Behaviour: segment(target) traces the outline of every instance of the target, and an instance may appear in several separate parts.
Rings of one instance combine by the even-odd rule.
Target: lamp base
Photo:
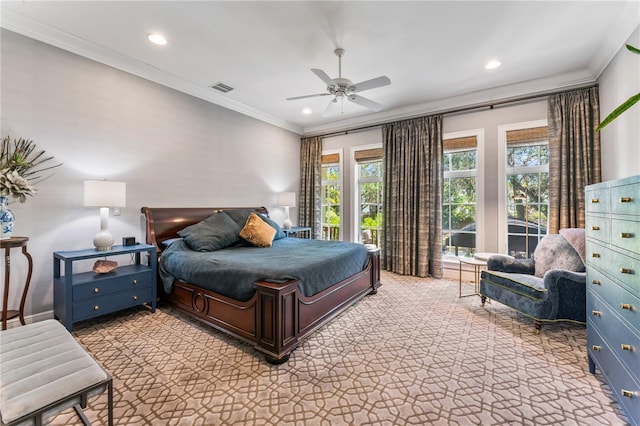
[[[292,225],[292,224],[291,220],[287,219],[286,218],[283,222],[283,228],[286,229],[291,229]]]
[[[106,251],[111,250],[114,242],[114,239],[110,232],[104,230],[97,233],[93,240],[94,245],[98,251]]]

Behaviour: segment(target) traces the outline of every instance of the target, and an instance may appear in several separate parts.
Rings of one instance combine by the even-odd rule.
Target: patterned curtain
[[[312,228],[312,232],[313,238],[321,238],[321,170],[322,140],[320,137],[301,138],[300,163],[300,168],[301,172],[300,179],[299,204],[299,222],[300,226],[307,226]]]
[[[549,233],[556,233],[563,228],[585,228],[585,185],[601,182],[601,167],[600,134],[595,129],[599,123],[599,105],[598,88],[594,87],[553,95],[548,98],[549,181]]]
[[[381,258],[381,264],[384,269],[400,274],[425,277],[430,275],[437,278],[442,277],[442,243],[441,239],[443,166],[442,115],[407,120],[383,125],[384,176],[383,215],[383,248]]]

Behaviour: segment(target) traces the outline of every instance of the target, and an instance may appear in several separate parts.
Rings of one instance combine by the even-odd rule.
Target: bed
[[[318,292],[304,286],[306,279],[296,279],[312,269],[319,269],[312,263],[302,262],[298,272],[290,268],[284,276],[289,279],[255,279],[251,293],[234,294],[208,285],[197,285],[178,278],[171,279],[171,273],[161,273],[158,281],[160,298],[180,311],[205,323],[214,328],[250,344],[264,355],[268,362],[276,364],[286,362],[300,341],[368,294],[375,294],[380,284],[380,257],[378,248],[367,248],[365,255],[364,267],[337,282],[331,282]],[[157,208],[143,207],[141,210],[145,218],[146,242],[155,246],[162,266],[164,254],[168,261],[182,251],[179,232],[192,225],[200,224],[217,213],[222,212],[232,215],[248,208]],[[286,238],[281,242],[274,241],[271,248],[254,250],[254,252],[276,253],[286,246],[292,246],[294,251],[302,251],[302,241]],[[264,217],[269,217],[265,207],[249,208]],[[250,261],[245,269],[255,274],[255,262]],[[223,255],[226,249],[222,249],[215,255]],[[329,271],[335,268],[319,267]]]

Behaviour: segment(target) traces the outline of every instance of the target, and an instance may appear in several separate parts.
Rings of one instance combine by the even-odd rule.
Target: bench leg
[[[74,407],[75,410],[82,423],[86,426],[90,426],[91,424],[90,422],[84,413],[84,412],[80,404],[75,404]]]

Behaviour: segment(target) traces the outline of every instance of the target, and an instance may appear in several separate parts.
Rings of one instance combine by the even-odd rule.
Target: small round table
[[[483,259],[478,259],[474,257],[468,256],[458,256],[459,264],[459,298],[464,297],[476,295],[479,293],[479,285],[481,269],[487,266],[487,261]],[[465,264],[472,265],[474,270],[474,292],[469,294],[462,295],[462,265]]]
[[[0,240],[0,248],[4,249],[5,265],[5,272],[2,315],[2,330],[6,330],[7,326],[7,320],[18,316],[22,325],[26,325],[24,318],[24,308],[29,287],[32,275],[33,265],[32,257],[27,250],[28,237],[13,237]],[[10,262],[11,253],[11,249],[21,247],[23,255],[27,258],[28,264],[28,271],[19,308],[19,310],[8,310],[8,304],[10,280],[11,260]]]

